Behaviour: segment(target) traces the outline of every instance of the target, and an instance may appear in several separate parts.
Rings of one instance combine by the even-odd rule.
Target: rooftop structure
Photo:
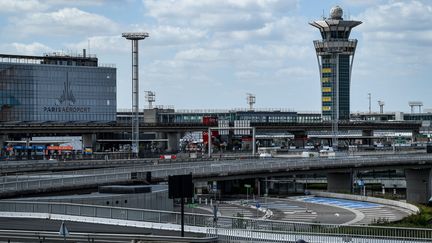
[[[87,55],[85,49],[83,49],[83,53],[74,55],[57,52],[48,53],[41,56],[16,55],[8,54],[0,54],[0,62],[16,63],[39,64],[57,65],[76,66],[89,66],[98,67],[98,58],[94,55]]]

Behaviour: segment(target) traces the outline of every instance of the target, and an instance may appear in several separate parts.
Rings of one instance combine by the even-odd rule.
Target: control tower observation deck
[[[350,110],[350,82],[355,51],[357,43],[357,39],[349,39],[352,28],[356,27],[363,22],[343,19],[343,11],[341,7],[336,6],[331,9],[329,18],[323,18],[323,20],[314,21],[309,24],[319,29],[323,40],[317,40],[313,41],[315,48],[319,67],[322,96],[322,114],[323,120],[349,120]]]

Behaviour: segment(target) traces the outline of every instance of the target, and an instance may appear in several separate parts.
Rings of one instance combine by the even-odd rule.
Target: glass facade
[[[9,63],[4,62],[0,64],[0,122],[107,122],[116,121],[116,69],[109,67],[76,66],[37,64],[31,64]]]
[[[335,117],[334,108],[336,104],[336,87],[337,77],[336,72],[338,72],[339,80],[339,93],[339,119],[344,120],[349,120],[350,112],[350,65],[350,55],[345,55],[339,54],[337,55],[326,55],[322,56],[322,75],[321,79],[322,93],[322,112],[324,120],[331,120]],[[339,61],[339,65],[336,65],[338,59]]]

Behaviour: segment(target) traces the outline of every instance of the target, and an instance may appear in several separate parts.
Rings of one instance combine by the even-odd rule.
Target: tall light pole
[[[122,37],[132,41],[132,110],[133,114],[132,121],[132,151],[138,158],[139,152],[139,92],[138,57],[138,41],[149,37],[149,34],[144,32],[131,32],[127,33],[122,33]]]

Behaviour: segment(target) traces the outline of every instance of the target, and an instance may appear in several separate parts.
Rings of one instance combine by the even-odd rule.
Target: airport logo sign
[[[68,73],[66,73],[66,80],[64,83],[64,88],[59,98],[58,97],[55,103],[55,106],[48,107],[43,107],[43,111],[46,112],[67,113],[81,113],[90,112],[90,107],[86,107],[74,106],[76,102],[76,99],[74,95],[71,87],[71,83],[69,82]]]

